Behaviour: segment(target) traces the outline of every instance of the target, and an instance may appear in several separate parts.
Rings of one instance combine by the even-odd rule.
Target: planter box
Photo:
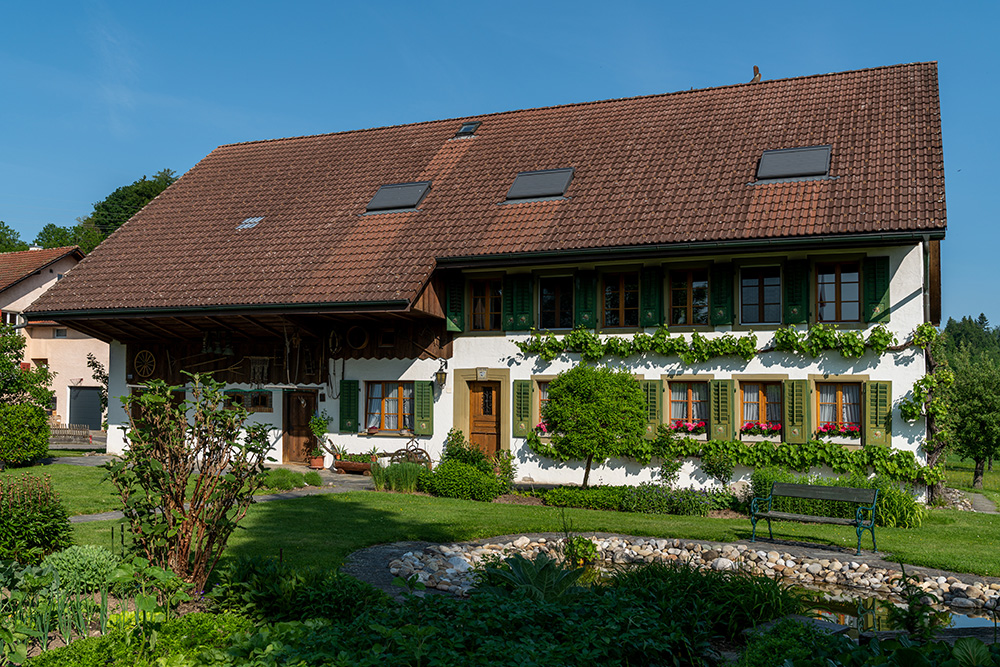
[[[371,462],[356,462],[338,460],[334,462],[334,467],[337,473],[343,474],[346,473],[359,473],[367,476],[371,476]]]

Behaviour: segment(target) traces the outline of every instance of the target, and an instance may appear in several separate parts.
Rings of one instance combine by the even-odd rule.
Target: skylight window
[[[369,203],[366,209],[367,213],[382,213],[415,210],[430,190],[431,182],[427,181],[384,185],[380,187]]]
[[[829,177],[829,172],[831,145],[764,151],[760,160],[756,176],[758,181],[801,180],[809,180]]]
[[[481,121],[475,121],[463,123],[459,130],[455,135],[455,138],[460,138],[473,136],[476,131],[481,124]]]
[[[558,169],[518,173],[507,195],[505,203],[516,203],[555,199],[563,199],[566,191],[574,173],[574,168]]]
[[[248,217],[241,222],[236,228],[238,230],[242,230],[249,229],[254,227],[262,221],[265,217]]]

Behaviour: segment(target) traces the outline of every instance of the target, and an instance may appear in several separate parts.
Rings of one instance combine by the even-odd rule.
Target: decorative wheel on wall
[[[156,363],[154,355],[148,350],[142,349],[136,355],[134,361],[134,367],[137,374],[143,378],[148,378],[155,372]]]

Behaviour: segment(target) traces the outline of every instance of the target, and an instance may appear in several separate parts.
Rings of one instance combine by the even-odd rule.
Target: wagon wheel
[[[154,355],[148,350],[143,349],[139,351],[136,355],[134,362],[134,367],[136,372],[140,377],[147,378],[151,376],[155,370],[156,364]]]

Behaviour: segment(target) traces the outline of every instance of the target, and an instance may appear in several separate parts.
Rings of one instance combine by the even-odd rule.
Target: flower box
[[[860,439],[861,435],[861,426],[852,424],[839,424],[830,423],[821,425],[817,430],[816,437],[818,438],[841,439],[839,438],[856,439]]]
[[[705,421],[701,420],[696,422],[692,422],[681,420],[675,420],[666,426],[672,430],[679,436],[687,436],[704,435],[707,431],[707,425]]]
[[[759,422],[747,421],[740,427],[740,433],[744,436],[753,436],[758,437],[763,440],[773,441],[773,438],[780,439],[782,434],[782,425],[777,422]]]

